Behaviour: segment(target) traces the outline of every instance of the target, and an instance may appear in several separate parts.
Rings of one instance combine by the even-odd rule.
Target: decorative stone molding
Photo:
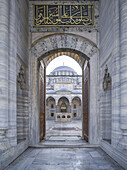
[[[67,36],[65,35],[61,35],[61,45],[62,49],[64,47],[66,47],[67,41]]]
[[[20,71],[17,77],[17,81],[20,85],[21,90],[24,90],[25,88],[26,81],[25,80],[25,71],[23,66],[21,64]]]
[[[94,43],[87,39],[81,36],[78,36],[74,34],[55,34],[50,36],[37,40],[32,46],[31,51],[37,58],[44,57],[51,54],[56,53],[55,49],[56,50],[57,48],[57,53],[59,49],[59,52],[65,52],[65,48],[67,50],[66,52],[77,53],[80,57],[80,54],[82,54],[90,58],[96,53],[98,52],[98,49]],[[61,50],[64,49],[63,51]]]
[[[88,57],[92,57],[93,55],[97,53],[98,50],[97,49],[94,45],[88,54]]]
[[[103,89],[104,91],[108,90],[111,85],[111,77],[109,72],[108,74],[108,68],[106,64],[105,72],[103,80]]]

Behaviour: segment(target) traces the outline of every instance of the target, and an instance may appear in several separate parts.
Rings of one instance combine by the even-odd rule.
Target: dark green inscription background
[[[69,4],[60,5],[62,4],[58,5],[34,5],[34,21],[33,26],[39,27],[48,26],[79,26],[90,27],[94,27],[95,23],[94,5],[88,4],[85,5]]]

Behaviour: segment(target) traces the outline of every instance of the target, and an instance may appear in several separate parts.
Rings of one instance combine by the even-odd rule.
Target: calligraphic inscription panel
[[[79,26],[90,27],[94,27],[95,23],[95,18],[94,5],[92,4],[84,4],[86,5],[78,4],[68,4],[60,5],[62,4],[52,5],[44,5],[38,4],[40,5],[35,5],[33,6],[34,10],[34,15],[33,26],[35,27],[52,26]]]

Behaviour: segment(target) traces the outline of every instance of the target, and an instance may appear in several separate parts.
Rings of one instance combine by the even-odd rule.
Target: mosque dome
[[[77,74],[71,67],[65,66],[60,66],[56,68],[49,74],[52,75],[77,75]]]
[[[58,89],[58,91],[65,91],[63,92],[68,91],[69,91],[68,88],[64,87],[60,87],[62,88]]]
[[[71,67],[65,66],[60,66],[56,68],[52,71],[54,72],[55,71],[60,71],[58,70],[65,71],[70,71],[75,72]]]
[[[81,93],[81,92],[77,90],[74,90],[70,93],[76,94]]]
[[[48,93],[46,94],[56,94],[56,91],[52,90],[50,90],[46,92]]]

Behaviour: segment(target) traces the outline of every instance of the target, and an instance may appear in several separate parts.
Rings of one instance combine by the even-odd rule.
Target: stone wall
[[[121,0],[117,0],[109,1],[111,0],[104,1],[106,0],[100,0],[100,20],[99,24],[100,40],[99,46],[100,50],[100,137],[101,141],[100,144],[104,150],[124,167],[127,167],[125,156],[127,147],[125,143],[126,139],[127,139],[125,131],[127,130],[127,126],[124,125],[127,119],[127,113],[126,109],[127,103],[125,99],[126,89],[125,91],[126,72],[125,68],[126,62],[126,55],[124,50],[127,46],[125,42],[127,37],[125,31],[125,27],[127,20],[125,14],[127,10],[127,1]],[[108,72],[111,77],[111,85],[110,89],[104,90],[102,86],[103,86],[106,64],[108,68]],[[124,117],[124,123],[120,120]],[[124,126],[122,130],[121,124]],[[123,58],[121,57],[123,53]],[[107,140],[110,139],[110,142]],[[124,93],[124,98],[123,96]],[[121,79],[122,76],[122,80]]]
[[[0,67],[2,72],[0,74],[2,82],[0,88],[1,93],[0,118],[0,169],[2,169],[6,166],[24,151],[28,146],[28,137],[27,137],[25,141],[17,145],[17,76],[18,72],[17,65],[18,61],[17,58],[19,57],[20,59],[24,64],[26,68],[26,77],[28,74],[27,70],[28,66],[28,14],[29,10],[28,5],[28,1],[25,0],[21,1],[17,0],[13,0],[7,1],[0,0],[0,10],[1,14],[0,21],[0,40],[1,44],[0,49],[0,54],[1,58],[0,63]],[[28,136],[28,126],[27,127],[25,125],[25,134]],[[26,102],[27,111],[26,115],[28,115],[28,102]],[[27,124],[28,125],[28,116],[26,116],[26,120]],[[26,92],[27,94],[27,98],[28,96],[28,92]]]
[[[17,122],[17,143],[19,143],[26,140],[27,139],[28,139],[29,120],[28,107],[29,107],[28,98],[28,81],[27,79],[28,75],[27,71],[28,72],[26,67],[24,63],[23,63],[19,57],[17,57],[17,100],[16,98],[17,104],[17,114],[16,118]]]
[[[112,96],[112,93],[108,88],[105,92],[103,88],[103,83],[104,79],[106,64],[108,68],[108,73],[109,71],[110,75],[112,79],[113,69],[112,71],[113,66],[113,62],[112,53],[114,45],[113,43],[114,43],[113,25],[114,14],[113,13],[114,6],[113,1],[109,1],[109,0],[107,1],[101,1],[100,4],[100,19],[99,26],[100,24],[99,30],[100,34],[99,38],[100,42],[99,41],[100,53],[100,94],[100,117],[101,123],[100,121],[101,133],[101,138],[107,140],[111,140],[111,134],[112,128],[111,124],[112,114],[112,104],[111,100]],[[112,90],[112,87],[111,88]]]
[[[111,138],[111,134],[110,134],[112,130],[111,124],[112,114],[112,101],[111,103],[112,94],[109,89],[105,90],[103,88],[103,84],[105,72],[106,64],[108,68],[108,72],[109,72],[112,79],[113,74],[113,59],[112,55],[114,44],[114,40],[113,27],[113,23],[114,15],[112,11],[113,11],[114,7],[113,0],[112,2],[108,0],[109,1],[104,1],[102,0],[100,3],[100,28],[100,51],[100,118],[101,122],[100,123],[101,131],[101,135],[102,139],[107,139]],[[111,88],[112,90],[112,87]]]

